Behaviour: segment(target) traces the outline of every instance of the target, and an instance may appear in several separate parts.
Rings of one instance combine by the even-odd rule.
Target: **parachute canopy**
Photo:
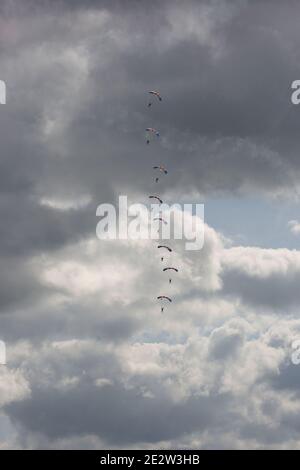
[[[163,296],[158,296],[157,299],[160,300],[169,300],[167,301],[172,302],[172,299],[167,296],[161,295]]]
[[[150,94],[155,96],[160,100],[158,101],[162,101],[162,98],[159,92],[155,90],[152,90],[148,92]]]
[[[159,200],[157,201],[161,204],[164,202],[157,196],[151,196],[153,195],[149,196],[149,199],[154,199]]]
[[[146,132],[154,134],[155,134],[158,138],[160,134],[158,133],[160,132],[155,129],[150,127],[149,127],[147,129],[146,127]]]
[[[169,173],[168,172],[164,166],[162,165],[158,165],[160,166],[154,166],[153,169],[157,169],[165,174]]]
[[[158,247],[158,249],[162,248],[166,249],[170,252],[172,252],[172,249],[170,247],[163,245],[158,245],[157,249]]]
[[[176,272],[178,272],[178,269],[173,267],[167,267],[163,269],[163,271],[174,270]]]

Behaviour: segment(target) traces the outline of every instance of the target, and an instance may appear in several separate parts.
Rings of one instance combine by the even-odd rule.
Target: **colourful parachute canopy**
[[[167,246],[163,245],[160,245],[156,248],[162,248],[166,249],[170,252],[172,252],[172,249]]]
[[[153,169],[157,169],[165,174],[169,173],[168,172],[164,166],[162,165],[158,166],[154,166]]]
[[[173,267],[166,267],[168,268],[164,268],[163,271],[172,270],[176,271],[177,273],[178,271],[178,269]]]
[[[156,129],[149,127],[147,129],[146,127],[146,132],[148,132],[154,134],[155,134],[158,138],[160,134],[159,133]]]
[[[163,299],[170,301],[168,302],[172,302],[172,299],[166,296],[162,295],[163,296],[158,296],[157,299],[160,300],[165,300]]]
[[[150,92],[149,90],[149,94],[156,96],[159,100],[160,101],[162,101],[162,98],[159,92],[155,90],[151,90]]]
[[[166,225],[167,225],[167,222],[161,217],[157,217],[153,219],[154,221],[158,220],[162,222]]]
[[[158,196],[149,196],[149,199],[154,199],[158,200],[161,205],[163,202]]]

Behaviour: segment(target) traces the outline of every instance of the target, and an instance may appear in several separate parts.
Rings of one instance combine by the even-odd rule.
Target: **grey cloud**
[[[210,354],[214,359],[219,360],[230,358],[231,356],[236,354],[242,345],[243,343],[243,337],[241,333],[237,331],[232,331],[228,330],[228,331],[220,329],[213,332],[211,339],[210,346]]]
[[[213,422],[217,421],[216,410],[222,408],[226,402],[225,397],[206,397],[190,399],[185,403],[173,404],[165,398],[144,398],[135,391],[128,391],[118,386],[106,386],[99,388],[87,384],[83,384],[75,389],[64,393],[59,393],[49,389],[35,391],[31,399],[8,406],[6,410],[11,418],[21,423],[28,429],[35,432],[45,433],[48,437],[69,436],[76,434],[94,434],[99,436],[109,444],[121,444],[143,442],[157,442],[161,440],[176,438],[185,433],[204,431],[207,426],[212,426]],[[34,414],[35,420],[31,419]],[[60,416],[64,416],[63,421]]]
[[[229,271],[224,274],[223,279],[223,292],[228,295],[235,295],[241,298],[244,302],[254,306],[272,310],[278,313],[285,314],[291,313],[295,308],[299,302],[300,296],[298,287],[299,285],[299,273],[291,274],[286,276],[281,274],[272,274],[265,279],[256,278],[240,271]]]

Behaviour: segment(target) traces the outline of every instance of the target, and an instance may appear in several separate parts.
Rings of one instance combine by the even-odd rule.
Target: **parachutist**
[[[169,279],[169,283],[171,284],[172,280],[173,279]]]
[[[161,307],[161,313],[163,313],[164,309],[164,307]]]
[[[162,263],[164,259],[162,256],[161,259]]]
[[[155,180],[156,184],[159,180],[159,179],[158,176]]]

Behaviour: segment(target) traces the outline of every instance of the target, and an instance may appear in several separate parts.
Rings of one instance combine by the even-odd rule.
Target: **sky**
[[[300,340],[299,304],[300,300],[300,108],[291,102],[291,83],[300,78],[299,1],[237,0],[233,1],[123,0],[2,0],[0,8],[0,77],[7,85],[7,103],[0,105],[0,338],[7,346],[7,364],[0,366],[0,449],[300,449],[300,367],[291,360],[293,340]],[[186,251],[181,240],[172,241],[179,272],[171,287],[161,270],[160,258],[151,241],[97,239],[97,206],[102,203],[117,204],[119,195],[127,195],[131,202],[144,203],[153,191],[153,165],[165,163],[170,173],[159,183],[160,196],[170,202],[203,202],[205,210],[204,247],[197,251]],[[162,314],[155,298],[171,289],[173,301]],[[144,129],[149,126],[160,130],[160,140],[146,146]],[[164,100],[147,109],[147,90],[159,89]]]

